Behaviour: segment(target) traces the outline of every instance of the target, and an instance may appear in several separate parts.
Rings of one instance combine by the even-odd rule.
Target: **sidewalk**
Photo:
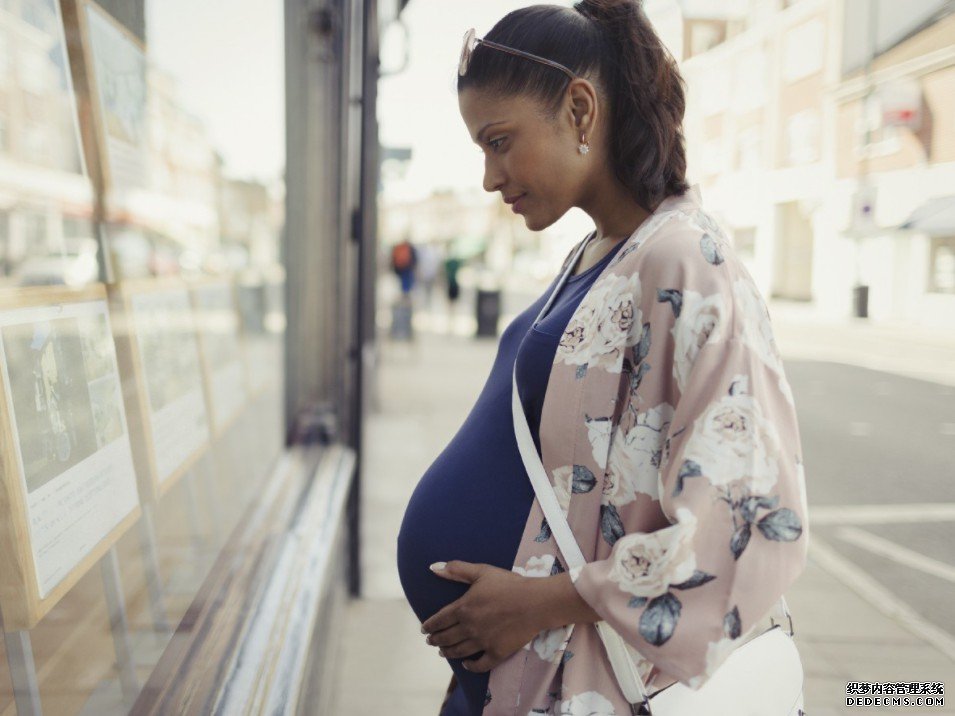
[[[451,670],[419,633],[417,619],[405,601],[397,575],[395,541],[404,509],[417,480],[458,429],[482,389],[496,350],[497,340],[473,340],[473,310],[463,305],[453,326],[439,316],[417,315],[415,342],[395,343],[382,333],[378,380],[379,408],[368,415],[365,441],[363,527],[364,598],[350,603],[339,675],[336,716],[362,716],[381,712],[382,699],[387,699],[389,716],[425,716],[437,714]],[[903,610],[815,535],[810,542],[810,564],[787,594],[806,674],[805,706],[808,716],[828,716],[875,713],[906,714],[916,713],[955,714],[955,699],[950,695],[944,708],[846,708],[846,681],[940,681],[955,689],[955,646],[942,639],[930,643]],[[903,327],[892,330],[837,322],[822,323],[787,307],[770,306],[774,329],[785,357],[839,360],[954,383],[955,340],[933,336],[931,331]]]

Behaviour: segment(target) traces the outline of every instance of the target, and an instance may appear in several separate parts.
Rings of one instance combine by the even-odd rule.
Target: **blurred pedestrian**
[[[407,238],[393,246],[391,259],[392,263],[392,268],[398,277],[400,282],[402,296],[406,301],[410,301],[410,294],[415,284],[415,270],[418,258],[416,249]]]
[[[458,274],[463,262],[461,258],[452,252],[447,258],[444,263],[447,296],[449,307],[449,315],[453,316],[456,311],[456,306],[460,293],[460,286],[458,280]]]
[[[420,246],[417,253],[417,262],[416,279],[424,300],[424,306],[431,308],[433,289],[437,278],[441,260],[437,247],[429,243]]]

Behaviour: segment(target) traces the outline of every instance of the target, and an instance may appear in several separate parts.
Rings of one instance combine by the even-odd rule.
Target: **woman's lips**
[[[523,199],[524,199],[526,195],[521,195],[518,199],[513,202],[512,207],[512,211],[515,213],[519,213],[521,208],[521,203]]]

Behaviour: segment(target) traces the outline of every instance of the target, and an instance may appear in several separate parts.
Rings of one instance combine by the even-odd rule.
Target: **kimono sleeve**
[[[796,410],[772,333],[766,308],[747,273],[725,271],[726,266],[695,265],[699,260],[693,256],[689,267],[682,258],[672,287],[652,286],[660,300],[644,314],[645,324],[666,347],[649,356],[653,364],[642,380],[649,381],[658,370],[656,394],[672,396],[673,413],[656,461],[659,507],[671,524],[653,532],[626,531],[626,520],[607,557],[570,570],[570,577],[580,596],[637,651],[668,676],[699,689],[733,650],[748,637],[806,565],[808,539],[806,494]],[[708,296],[719,296],[727,310],[712,312],[701,321],[691,301],[683,301],[681,316],[668,289],[690,299],[690,284],[699,289],[695,294],[704,305]],[[686,351],[680,340],[681,321],[694,321],[705,330],[690,329],[692,350]],[[639,344],[630,356],[636,373],[642,358]],[[637,413],[641,401],[634,392],[630,400]]]

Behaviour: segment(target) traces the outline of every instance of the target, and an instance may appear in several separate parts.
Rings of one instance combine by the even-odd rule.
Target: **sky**
[[[409,147],[413,156],[403,182],[387,182],[384,195],[391,200],[411,200],[427,196],[433,189],[450,188],[483,192],[483,156],[479,147],[472,142],[459,111],[454,85],[463,35],[472,26],[480,38],[509,11],[535,3],[512,0],[451,1],[447,0],[411,0],[401,16],[409,31],[409,65],[402,73],[380,79],[378,104],[381,143],[387,147]],[[391,56],[389,45],[382,45],[382,64]],[[570,6],[572,2],[555,1],[551,4]]]
[[[203,121],[213,146],[224,157],[226,174],[232,178],[255,179],[268,183],[282,176],[285,158],[284,2],[277,0],[147,0],[146,5],[146,25],[148,52],[151,61],[174,76],[178,82],[180,105]]]

